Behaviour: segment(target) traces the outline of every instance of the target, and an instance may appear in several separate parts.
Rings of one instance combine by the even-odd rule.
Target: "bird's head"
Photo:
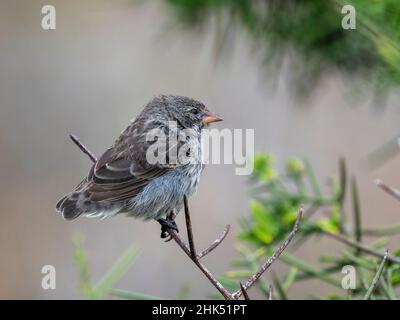
[[[222,118],[207,109],[203,103],[185,96],[163,95],[154,99],[152,105],[158,108],[158,112],[161,112],[170,121],[176,121],[179,126],[190,129],[200,130],[213,122],[222,121]]]

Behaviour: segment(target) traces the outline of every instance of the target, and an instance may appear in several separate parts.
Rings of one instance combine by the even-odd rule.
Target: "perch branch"
[[[170,235],[172,238],[186,254],[195,264],[209,280],[216,289],[223,295],[226,300],[231,300],[232,298],[230,292],[223,287],[223,286],[203,264],[198,260],[206,255],[216,248],[225,238],[230,228],[229,224],[226,226],[224,231],[220,238],[216,239],[209,247],[204,250],[199,254],[196,253],[195,245],[194,240],[189,208],[187,198],[185,195],[184,200],[184,206],[186,226],[188,238],[189,247],[185,242],[175,230],[170,230]],[[174,219],[176,215],[172,214],[168,217]]]
[[[185,194],[184,199],[184,209],[186,225],[188,241],[189,242],[189,246],[191,257],[194,260],[198,260],[198,258],[195,247],[193,233],[192,228],[190,215],[187,197]]]
[[[232,294],[226,289],[200,261],[200,259],[214,250],[226,237],[230,229],[230,225],[226,225],[224,230],[220,237],[215,240],[212,244],[198,254],[196,252],[190,216],[190,212],[188,204],[187,198],[185,195],[184,200],[185,217],[189,246],[185,242],[175,230],[170,230],[169,233],[172,238],[184,252],[202,272],[219,292],[223,295],[226,300],[234,300],[239,299],[242,295],[247,299],[249,298],[246,290],[250,288],[270,266],[274,263],[289,244],[296,234],[303,212],[303,207],[300,208],[295,224],[287,239],[260,268],[253,276],[248,279],[244,285],[240,284],[240,289]],[[80,150],[88,156],[92,162],[96,162],[97,160],[93,153],[84,145],[81,143],[77,137],[71,134],[70,137],[73,142],[78,146]],[[269,299],[272,300],[272,288],[270,285],[269,292]],[[175,219],[175,213],[171,213],[168,218]]]
[[[213,275],[199,260],[198,256],[190,250],[190,246],[194,248],[194,242],[188,247],[186,244],[175,230],[171,230],[170,233],[171,236],[174,240],[202,272],[208,279],[217,290],[223,295],[226,300],[232,300],[232,297],[228,290],[226,290],[223,286]],[[190,218],[186,223],[187,227],[189,225],[188,230],[193,230],[191,229]],[[194,237],[187,236],[192,242]],[[188,231],[188,235],[192,232]]]
[[[258,271],[254,275],[249,278],[243,286],[245,290],[248,290],[260,277],[278,258],[290,243],[294,237],[297,232],[303,212],[303,208],[300,207],[298,215],[296,221],[292,230],[289,234],[287,238],[281,246],[274,252],[272,256],[263,263]],[[232,294],[233,299],[238,299],[242,294],[242,290],[238,290]]]
[[[400,200],[400,191],[394,188],[387,185],[381,180],[377,179],[378,180],[375,180],[376,185],[390,195],[394,197],[399,200]]]

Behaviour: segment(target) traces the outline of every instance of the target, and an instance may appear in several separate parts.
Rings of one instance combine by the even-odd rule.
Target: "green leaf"
[[[286,165],[285,169],[287,173],[288,176],[291,177],[296,180],[300,179],[303,174],[304,174],[305,170],[305,166],[303,161],[295,157],[291,157],[286,161]]]
[[[118,259],[112,267],[103,277],[94,288],[94,290],[98,299],[102,298],[109,294],[113,286],[123,277],[126,272],[130,267],[138,255],[140,250],[134,245],[133,245]]]
[[[257,238],[262,242],[268,244],[272,242],[274,238],[278,231],[278,228],[276,220],[272,214],[268,212],[261,202],[253,200],[250,204],[251,213],[254,219],[255,225],[252,231]]]
[[[74,258],[75,264],[77,268],[79,277],[79,290],[86,298],[91,299],[95,299],[96,297],[91,280],[91,275],[89,263],[87,255],[84,249],[84,241],[82,236],[78,235],[73,237],[74,251]]]
[[[338,233],[338,227],[331,219],[323,218],[324,219],[320,219],[316,224],[317,226],[323,230],[333,233]]]
[[[280,280],[274,273],[273,278],[274,287],[275,287],[278,294],[280,300],[287,300],[288,298],[286,294],[286,292],[280,281]]]
[[[182,300],[186,299],[189,295],[190,292],[190,288],[188,284],[187,283],[183,283],[180,287],[178,292],[176,296],[176,300]]]
[[[383,293],[387,299],[392,300],[397,300],[395,292],[391,284],[385,280],[383,276],[380,279],[380,283]]]
[[[110,295],[116,297],[133,300],[163,300],[162,298],[155,296],[145,294],[136,292],[123,290],[117,289],[110,289],[109,292]]]
[[[338,278],[329,274],[329,273],[323,270],[313,266],[306,262],[294,256],[287,253],[281,253],[280,260],[285,263],[295,267],[305,273],[313,276],[321,280],[331,284],[337,287],[342,288],[341,280]]]
[[[388,278],[392,286],[396,286],[400,285],[400,266],[398,265],[394,265],[388,268]]]
[[[373,270],[374,272],[376,268],[376,264],[369,259],[364,257],[360,255],[358,256],[352,253],[348,250],[344,250],[343,253],[346,258],[350,260],[350,263],[353,263],[359,266],[368,270]]]
[[[289,272],[284,282],[283,287],[286,293],[288,291],[296,279],[296,277],[298,273],[298,268],[294,267],[292,267]]]
[[[305,168],[305,172],[309,179],[309,181],[315,196],[317,197],[321,197],[322,195],[322,193],[320,187],[313,169],[310,163],[307,159],[304,160]]]
[[[244,278],[252,276],[253,272],[249,270],[233,270],[225,273],[225,277],[226,276],[230,278],[235,278],[237,279]]]
[[[274,179],[277,175],[276,171],[272,168],[272,165],[274,161],[274,156],[271,154],[260,154],[256,155],[253,162],[254,168],[253,175],[258,178],[261,182],[269,182]]]
[[[354,237],[357,242],[361,242],[362,240],[361,216],[361,212],[360,205],[359,196],[356,178],[354,177],[353,176],[351,188],[352,186],[352,196],[354,215],[354,226],[355,224],[354,233]],[[359,253],[359,250],[355,251]]]

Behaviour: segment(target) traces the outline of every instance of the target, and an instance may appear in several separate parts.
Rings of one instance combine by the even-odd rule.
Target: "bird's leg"
[[[170,230],[174,230],[177,232],[179,232],[179,230],[176,223],[175,222],[172,217],[174,215],[167,215],[167,216],[164,220],[164,218],[157,219],[161,226],[161,238],[165,238],[169,236],[171,237],[168,240],[167,238],[167,242],[171,240],[172,238],[170,235]]]

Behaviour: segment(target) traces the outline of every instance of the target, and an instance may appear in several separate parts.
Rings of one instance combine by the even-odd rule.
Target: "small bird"
[[[129,216],[142,218],[146,220],[153,219],[157,220],[161,225],[162,232],[161,237],[166,237],[170,229],[178,230],[175,222],[167,218],[171,212],[178,213],[183,206],[184,196],[189,197],[196,192],[203,167],[202,160],[201,133],[203,128],[213,122],[222,121],[220,117],[206,108],[203,103],[184,96],[162,95],[151,100],[137,117],[121,134],[111,147],[104,152],[93,165],[88,174],[74,190],[66,195],[57,203],[56,208],[66,220],[71,220],[80,216],[104,218],[123,213]],[[155,148],[155,156],[166,161],[149,161],[149,148],[154,147],[157,142],[161,143],[160,133],[164,135],[165,150]],[[184,147],[184,154],[190,161],[177,161],[176,157],[172,157],[170,151],[177,151]],[[152,136],[158,131],[157,140]]]

